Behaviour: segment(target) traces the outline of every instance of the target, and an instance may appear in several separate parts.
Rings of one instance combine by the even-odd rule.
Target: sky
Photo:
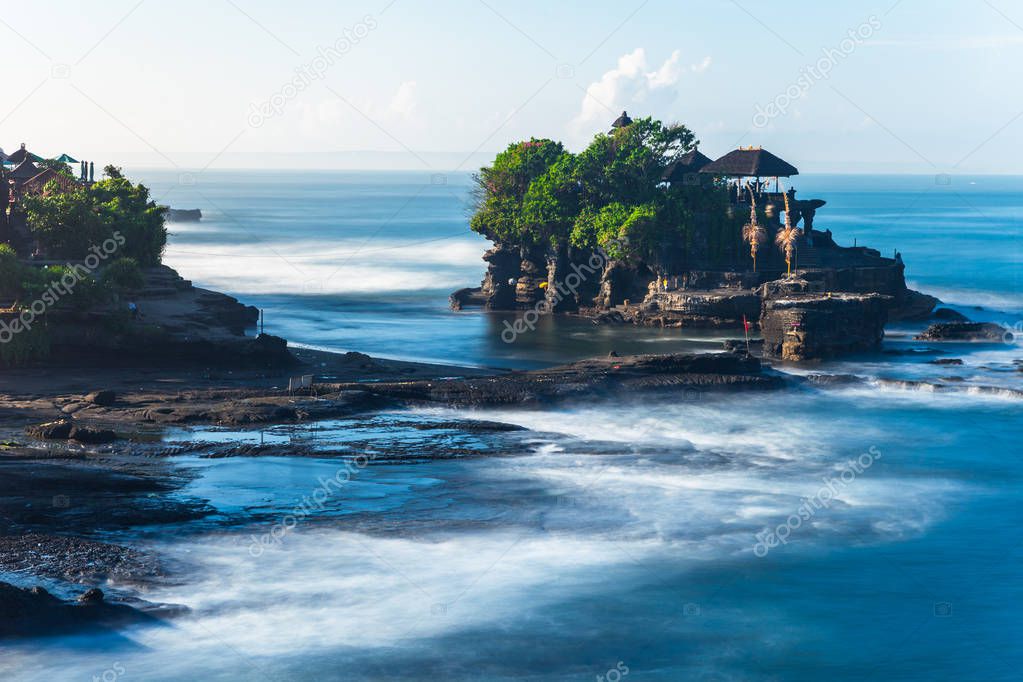
[[[1023,144],[1023,4],[1016,0],[870,0],[854,2],[721,0],[514,1],[500,0],[275,0],[51,0],[0,5],[1,71],[5,85],[0,102],[0,146],[9,153],[23,142],[42,156],[61,154],[129,165],[191,169],[256,167],[476,169],[513,141],[549,136],[578,151],[622,112],[684,123],[694,130],[705,154],[715,158],[738,146],[762,145],[806,172],[1020,173]]]

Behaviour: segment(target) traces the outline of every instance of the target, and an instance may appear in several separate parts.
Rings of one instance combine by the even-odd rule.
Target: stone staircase
[[[182,291],[186,291],[192,288],[191,282],[182,278],[173,270],[165,266],[158,266],[142,271],[146,282],[144,289],[137,295],[141,298],[157,298],[173,296]]]

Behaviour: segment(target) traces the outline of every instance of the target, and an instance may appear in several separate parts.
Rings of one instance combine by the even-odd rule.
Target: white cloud
[[[695,73],[702,73],[709,69],[712,63],[712,59],[710,56],[706,56],[702,61],[697,64],[690,65],[690,70]]]
[[[610,123],[620,111],[639,105],[643,115],[654,114],[673,103],[678,94],[676,87],[684,70],[680,63],[680,53],[677,49],[658,67],[651,69],[644,48],[637,48],[631,52],[620,57],[615,68],[608,71],[597,81],[589,85],[582,101],[580,111],[573,122],[573,128],[579,131],[598,121]],[[712,62],[709,56],[689,67],[690,72],[699,73],[707,70]]]

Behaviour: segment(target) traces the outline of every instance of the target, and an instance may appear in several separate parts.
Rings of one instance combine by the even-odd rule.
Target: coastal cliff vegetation
[[[668,184],[662,179],[668,166],[699,145],[692,130],[679,123],[668,124],[646,117],[606,134],[598,134],[587,148],[575,155],[557,141],[537,138],[512,144],[475,176],[476,210],[470,221],[472,229],[497,243],[527,247],[601,249],[614,259],[636,259],[651,263],[663,262],[686,252],[697,236],[707,245],[708,257],[720,260],[739,238],[743,222],[728,211],[729,202],[726,188],[709,177],[694,177],[685,182]]]
[[[134,259],[141,267],[154,266],[160,263],[167,236],[162,208],[151,199],[149,190],[144,184],[135,184],[123,176],[119,168],[109,165],[105,170],[107,177],[92,184],[78,186],[71,190],[63,190],[53,181],[43,193],[24,197],[23,204],[27,223],[32,235],[47,254],[57,259],[80,260],[87,256],[90,248],[120,233],[125,240],[119,251],[120,256]]]

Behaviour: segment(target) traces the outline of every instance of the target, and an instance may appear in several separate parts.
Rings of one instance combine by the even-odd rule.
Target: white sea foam
[[[216,244],[205,248],[197,245],[169,246],[164,260],[183,276],[199,284],[239,293],[292,294],[309,294],[358,293],[431,289],[454,289],[478,278],[484,246],[478,239],[461,238],[421,244],[382,239],[336,241],[326,245],[322,242],[257,242],[249,244]]]

